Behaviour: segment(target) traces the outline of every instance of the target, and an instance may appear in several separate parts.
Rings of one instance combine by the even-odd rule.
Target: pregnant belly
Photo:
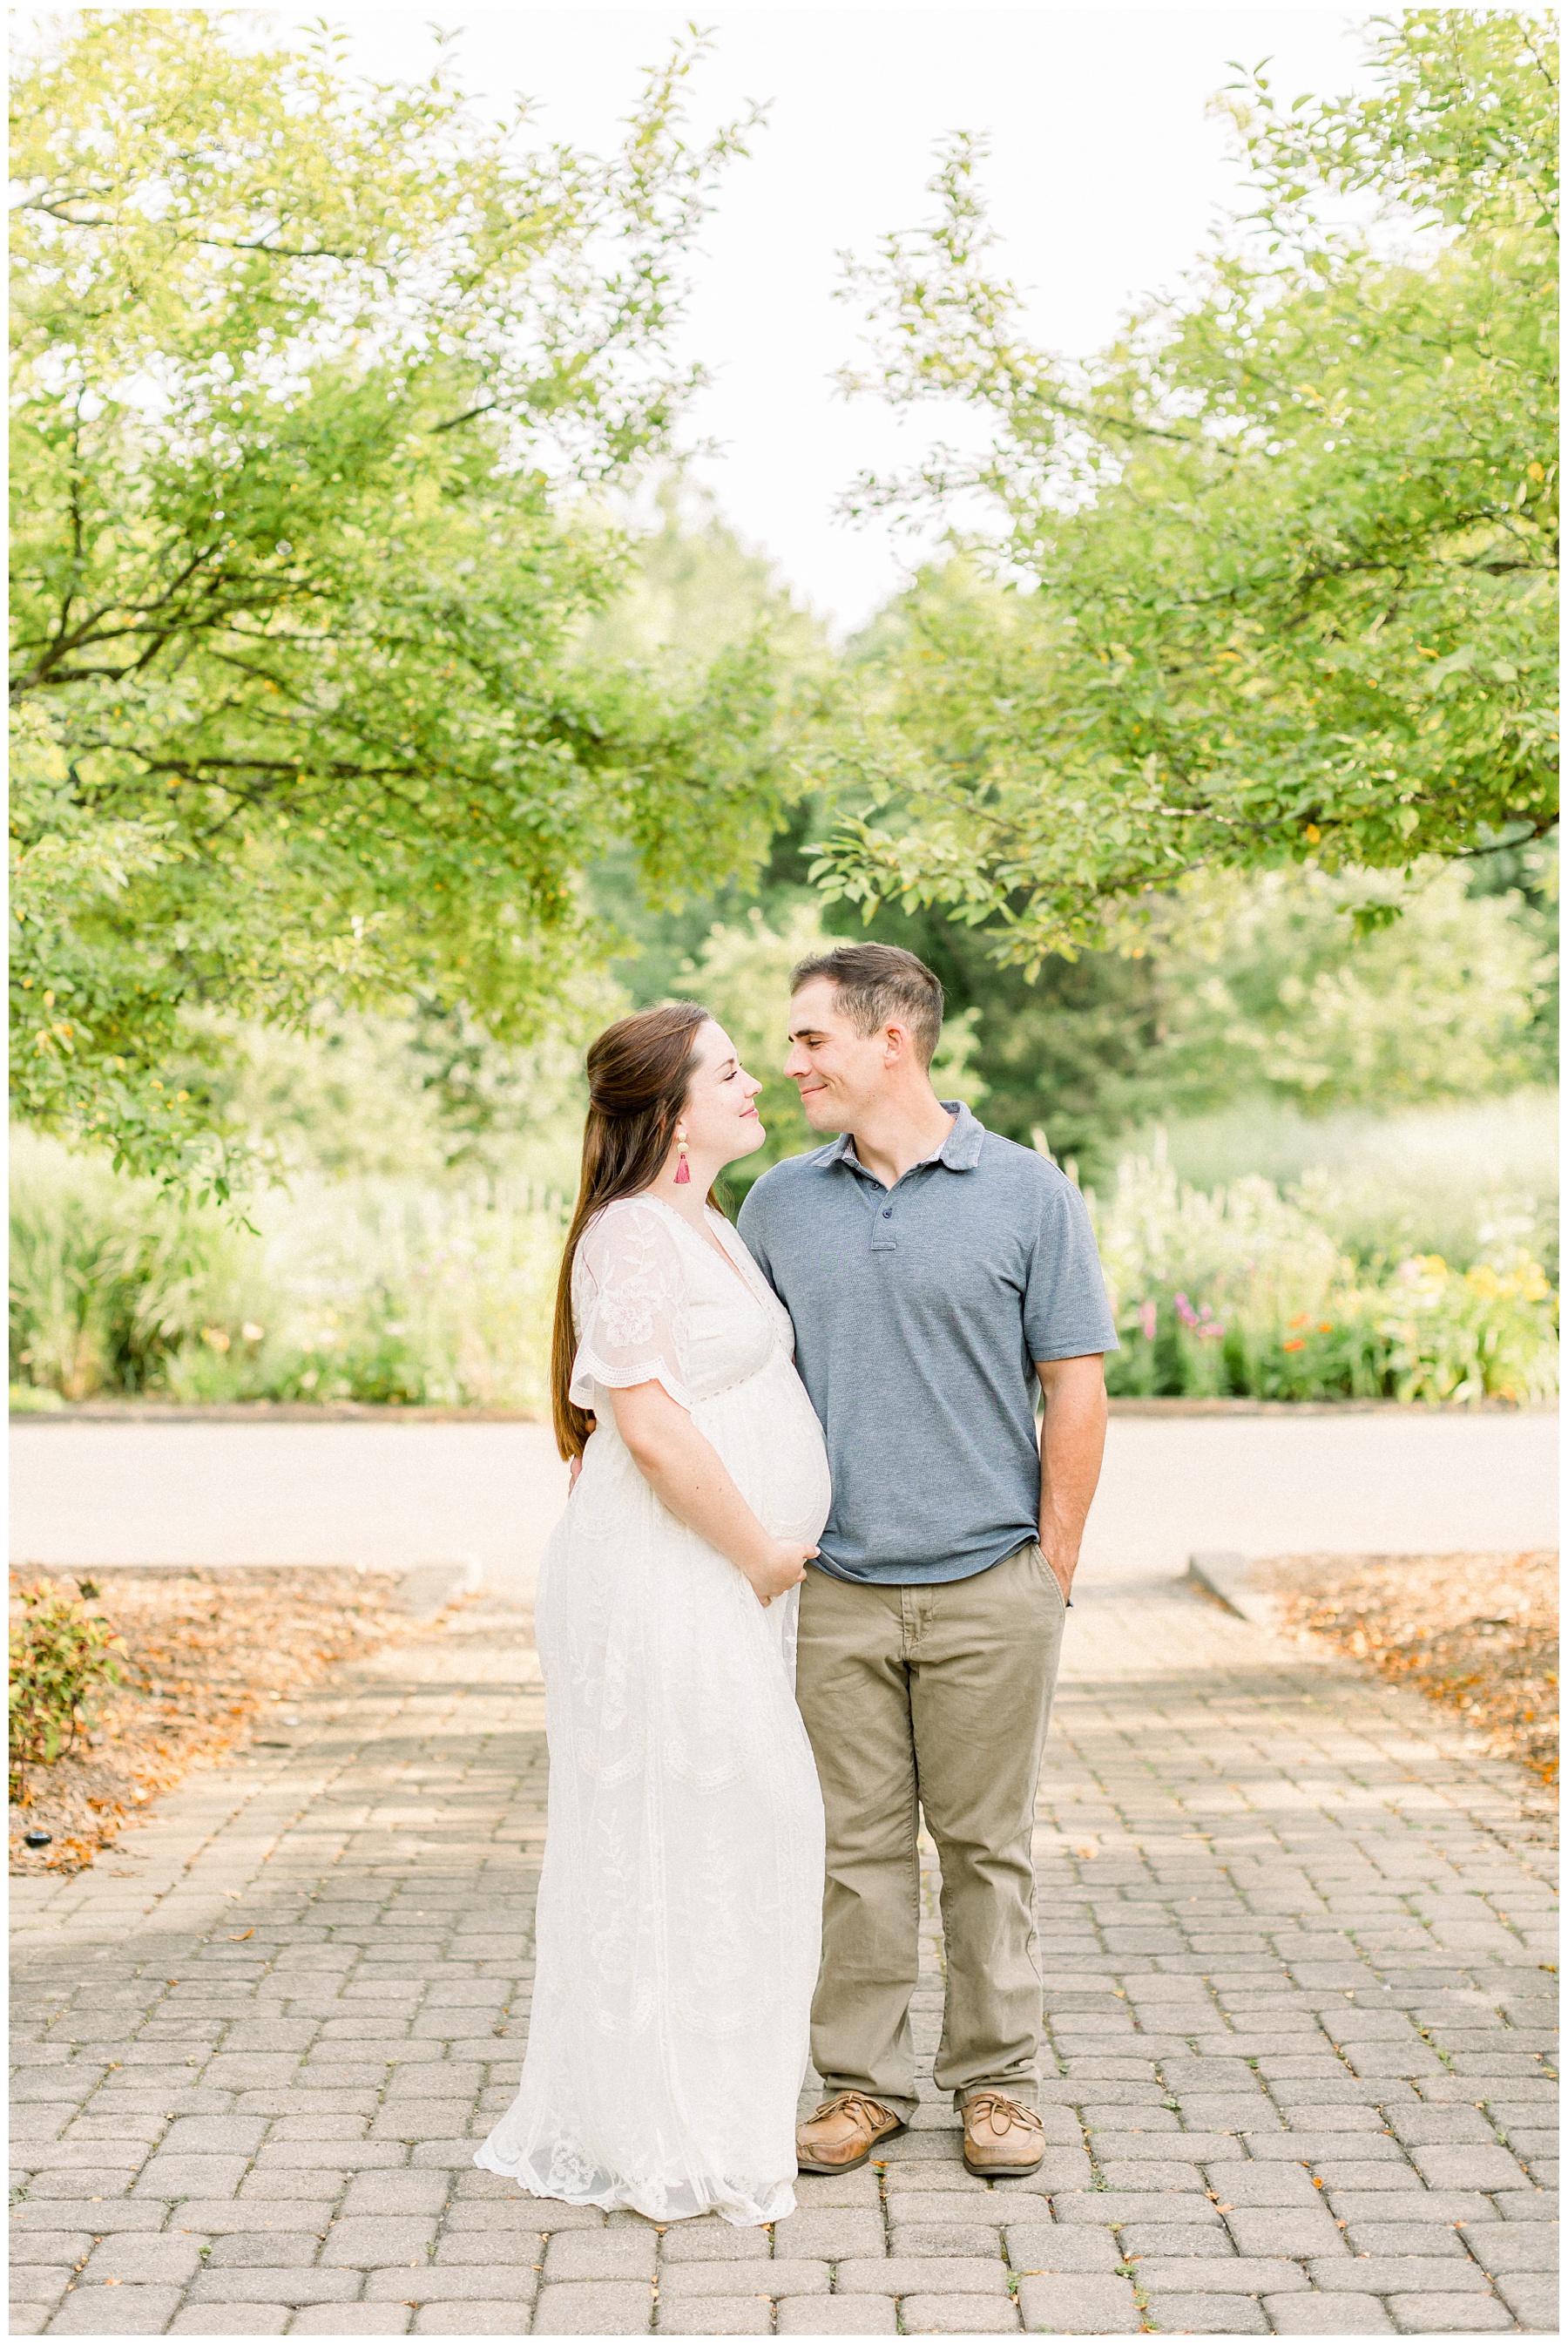
[[[815,1541],[826,1521],[832,1494],[821,1429],[793,1365],[778,1353],[769,1365],[741,1384],[694,1405],[693,1420],[713,1444],[756,1515],[775,1536]]]

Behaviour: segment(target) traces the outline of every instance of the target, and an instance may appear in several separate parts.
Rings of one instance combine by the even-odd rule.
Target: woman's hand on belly
[[[817,1545],[795,1540],[782,1539],[774,1541],[774,1555],[761,1559],[754,1565],[741,1564],[743,1573],[764,1607],[804,1581],[806,1561],[818,1555]]]

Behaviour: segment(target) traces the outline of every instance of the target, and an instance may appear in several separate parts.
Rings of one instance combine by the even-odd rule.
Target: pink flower
[[[1152,1341],[1155,1337],[1157,1326],[1157,1308],[1154,1301],[1146,1301],[1140,1307],[1139,1318],[1142,1333],[1146,1339]]]

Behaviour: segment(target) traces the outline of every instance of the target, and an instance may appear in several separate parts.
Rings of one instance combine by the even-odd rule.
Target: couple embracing
[[[1033,1805],[1074,1567],[1104,1441],[1103,1354],[1116,1340],[1082,1199],[1055,1167],[936,1097],[928,1071],[942,1021],[940,983],[912,954],[869,943],[833,949],[793,972],[787,1069],[825,1147],[769,1169],[730,1227],[709,1197],[717,1175],[763,1143],[753,1078],[715,1020],[684,1003],[623,1018],[591,1046],[582,1184],[564,1258],[555,1328],[555,1421],[561,1450],[582,1468],[541,1568],[537,1632],[547,1691],[550,1775],[531,2025],[519,2094],[476,2158],[537,2195],[672,2220],[710,2213],[744,2226],[789,2215],[796,2174],[849,2171],[904,2128],[917,2103],[910,2010],[918,1972],[920,1813],[940,1854],[947,1990],[934,2080],[962,2109],[965,2164],[979,2176],[1028,2175],[1044,2155],[1036,2102],[1042,1989],[1032,1955]],[[827,2097],[796,2132],[809,2046]]]

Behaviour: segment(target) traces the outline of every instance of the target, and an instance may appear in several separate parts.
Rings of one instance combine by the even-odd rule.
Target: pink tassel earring
[[[676,1133],[677,1142],[678,1164],[674,1177],[675,1185],[689,1185],[691,1177],[689,1164],[689,1149],[682,1125],[678,1125]]]

